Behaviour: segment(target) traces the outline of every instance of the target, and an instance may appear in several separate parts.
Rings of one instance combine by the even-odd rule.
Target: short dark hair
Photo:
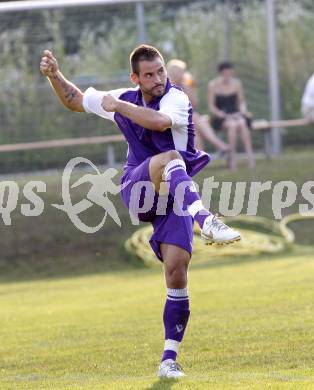
[[[138,76],[139,74],[139,62],[142,61],[152,61],[157,57],[161,58],[161,59],[164,63],[164,60],[159,50],[152,46],[143,44],[134,49],[130,55],[130,65],[132,72],[137,74]]]
[[[218,64],[217,69],[217,70],[220,74],[223,70],[232,69],[234,68],[234,65],[230,62],[222,62]]]

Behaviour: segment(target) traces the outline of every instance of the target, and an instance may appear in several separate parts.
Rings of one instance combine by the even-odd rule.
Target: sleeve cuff
[[[84,93],[83,95],[83,99],[82,104],[84,109],[86,113],[92,113],[92,112],[89,107],[88,100],[89,100],[89,96],[95,92],[96,91],[93,87],[89,87]]]

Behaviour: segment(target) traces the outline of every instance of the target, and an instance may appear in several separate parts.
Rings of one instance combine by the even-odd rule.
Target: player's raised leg
[[[187,286],[187,276],[188,266],[190,259],[190,253],[178,246],[162,243],[160,249],[164,265],[164,269],[167,289],[167,299],[165,304],[163,318],[165,330],[165,339],[164,350],[158,373],[159,377],[176,378],[181,377],[185,375],[182,370],[181,366],[175,361],[179,350],[180,343],[182,342],[187,325],[190,313],[189,306],[189,300]]]
[[[188,213],[194,218],[201,228],[201,236],[209,243],[230,243],[240,239],[240,234],[226,225],[218,218],[207,210],[205,208],[195,187],[191,178],[187,173],[185,164],[179,152],[172,150],[152,157],[150,161],[149,168],[150,177],[155,186],[157,192],[159,191],[161,182],[165,179],[169,184],[169,192],[175,199],[176,195],[176,189],[179,184],[183,182],[187,183],[184,198]]]

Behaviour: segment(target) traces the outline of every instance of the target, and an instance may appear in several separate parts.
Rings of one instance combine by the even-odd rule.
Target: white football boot
[[[226,225],[215,215],[209,215],[205,220],[201,232],[201,236],[206,242],[206,244],[214,244],[212,243],[221,244],[229,244],[241,240],[241,237],[239,233]]]
[[[159,367],[158,376],[162,378],[177,378],[185,376],[181,366],[175,361],[171,359],[166,359],[161,363]]]

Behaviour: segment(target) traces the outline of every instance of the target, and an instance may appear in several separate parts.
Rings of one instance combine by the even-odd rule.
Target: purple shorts
[[[152,202],[152,206],[149,211],[137,214],[138,219],[143,222],[150,222],[153,226],[154,231],[150,241],[151,246],[158,259],[162,261],[160,249],[160,244],[163,243],[175,245],[185,250],[191,255],[192,253],[193,231],[193,218],[190,216],[179,216],[174,213],[173,208],[173,198],[170,194],[168,201],[165,215],[158,215],[157,212],[158,194],[152,190],[154,194],[154,199]],[[121,195],[123,202],[132,214],[132,205],[130,205],[131,193],[133,185],[140,181],[150,182],[149,167],[150,158],[148,158],[137,167],[127,169],[121,179],[121,185],[128,181],[130,183],[121,191]],[[144,205],[145,190],[144,187],[138,197],[140,206]]]

